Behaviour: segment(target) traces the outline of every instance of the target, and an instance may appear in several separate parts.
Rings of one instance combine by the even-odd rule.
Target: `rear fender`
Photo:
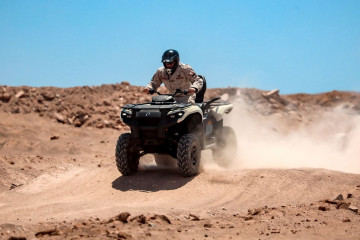
[[[210,108],[210,110],[214,117],[215,117],[216,121],[219,121],[223,119],[224,114],[228,114],[232,111],[233,107],[233,105],[231,104],[226,104],[224,105],[214,106]]]

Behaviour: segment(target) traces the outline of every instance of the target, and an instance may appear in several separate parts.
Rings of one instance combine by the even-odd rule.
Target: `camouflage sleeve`
[[[190,81],[192,85],[189,87],[197,89],[197,92],[201,90],[203,85],[203,81],[202,78],[199,77],[191,67],[192,66],[187,65],[188,74],[190,79]]]
[[[150,89],[157,90],[157,89],[162,83],[162,81],[160,77],[160,72],[158,69],[155,74],[153,76],[150,82],[146,87]]]

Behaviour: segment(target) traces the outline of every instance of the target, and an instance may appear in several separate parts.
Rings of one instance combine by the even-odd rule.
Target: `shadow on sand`
[[[162,190],[173,190],[181,187],[192,181],[193,177],[188,178],[184,177],[180,174],[176,168],[160,168],[155,166],[155,167],[148,168],[145,170],[140,170],[131,176],[121,176],[112,182],[112,188],[122,191],[139,191],[154,192]]]

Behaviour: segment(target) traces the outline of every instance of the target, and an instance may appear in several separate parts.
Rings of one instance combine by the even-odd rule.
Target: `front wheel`
[[[196,135],[194,134],[184,134],[180,139],[177,150],[177,155],[178,167],[181,174],[186,177],[190,177],[195,175],[198,174],[199,170],[200,161],[201,155],[201,148],[200,143]]]
[[[127,176],[131,175],[137,171],[138,169],[139,160],[140,156],[140,152],[136,145],[132,136],[130,133],[125,133],[120,135],[118,139],[115,151],[116,163],[118,169],[122,175]]]

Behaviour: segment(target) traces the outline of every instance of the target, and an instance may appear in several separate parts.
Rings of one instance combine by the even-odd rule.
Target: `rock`
[[[329,209],[327,207],[323,206],[319,206],[318,210],[323,211],[328,211]]]
[[[16,114],[20,113],[20,108],[18,107],[14,107],[16,108],[12,109],[11,113]]]
[[[274,95],[279,95],[279,89],[275,89],[275,90],[270,91],[266,93],[263,93],[263,96],[266,98],[272,97]]]
[[[137,221],[138,223],[145,224],[147,223],[147,220],[145,216],[144,215],[140,215],[135,217],[129,220],[132,221],[130,222]]]
[[[21,91],[18,92],[15,96],[15,98],[20,98],[24,96],[25,92],[21,90]]]
[[[154,223],[149,223],[148,226],[153,228],[158,226]]]
[[[127,81],[123,81],[120,83],[121,85],[130,86],[130,83]]]
[[[124,128],[120,125],[117,125],[112,128],[119,130],[122,130]]]
[[[104,122],[105,126],[109,127],[110,123],[110,121],[106,120],[102,121]]]
[[[192,219],[190,220],[195,221],[200,221],[200,218],[199,217],[195,215],[190,213],[189,215]]]
[[[50,138],[50,140],[56,140],[60,138],[59,135],[52,135]]]
[[[51,91],[52,92],[45,92],[41,93],[41,94],[46,101],[51,101],[56,97],[55,93]]]
[[[74,124],[75,127],[81,127],[82,126],[82,122],[78,119],[75,119]]]
[[[9,240],[26,240],[26,237],[20,236],[11,236],[11,237],[7,239]]]
[[[133,238],[132,235],[122,232],[118,232],[117,237],[117,239],[132,239]]]
[[[6,93],[0,94],[0,100],[4,102],[8,102],[11,98],[12,97],[9,93],[5,92]]]
[[[81,127],[89,118],[89,116],[85,113],[78,112],[78,114],[77,112],[74,120],[74,126],[77,127]]]
[[[75,117],[71,117],[73,118],[67,118],[67,119],[69,123],[69,124],[73,124],[73,123],[75,119]]]
[[[60,235],[58,230],[56,229],[47,229],[49,230],[44,230],[39,232],[34,235],[38,238],[39,238],[47,236],[55,236]]]
[[[160,219],[168,223],[169,224],[171,224],[171,222],[169,218],[167,216],[163,215],[155,215],[149,218],[153,220],[156,219]]]
[[[104,106],[111,106],[111,104],[108,100],[104,100],[103,103]]]
[[[55,118],[58,122],[65,123],[65,118],[60,114],[55,112],[54,115]]]
[[[113,218],[117,221],[119,221],[125,223],[129,222],[127,221],[130,215],[131,214],[127,212],[123,212]]]
[[[340,194],[338,196],[334,198],[335,201],[339,200],[338,201],[344,200],[343,196],[344,195]]]
[[[351,204],[348,208],[352,211],[356,213],[358,213],[358,208],[352,205]]]
[[[259,215],[257,214],[261,213],[262,209],[258,209],[260,208],[256,209],[249,209],[248,212],[250,215]]]
[[[208,223],[205,223],[204,226],[206,228],[212,228],[212,224]]]

